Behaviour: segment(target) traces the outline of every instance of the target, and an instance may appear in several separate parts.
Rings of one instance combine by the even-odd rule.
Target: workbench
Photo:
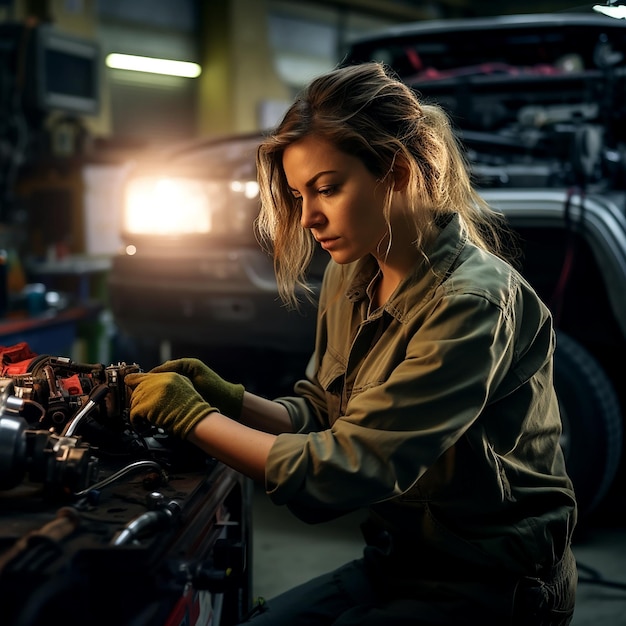
[[[86,302],[59,310],[48,310],[36,315],[29,315],[26,310],[13,311],[0,320],[0,346],[11,346],[25,341],[33,352],[40,354],[63,355],[73,354],[74,344],[79,337],[80,325],[85,322],[96,321],[103,307],[98,303]]]

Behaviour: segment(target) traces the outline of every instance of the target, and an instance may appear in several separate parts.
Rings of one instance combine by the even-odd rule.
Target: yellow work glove
[[[219,410],[206,402],[195,389],[190,380],[184,376],[171,372],[163,373],[140,373],[128,374],[125,378],[125,383],[131,391],[130,404],[130,418],[132,423],[139,419],[144,419],[154,425],[185,439],[196,424],[210,414]]]
[[[223,379],[200,360],[196,358],[182,358],[168,361],[150,370],[154,373],[167,372],[175,372],[188,378],[202,398],[216,408],[225,415],[234,419],[239,419],[242,411],[244,392],[244,385],[231,383]]]

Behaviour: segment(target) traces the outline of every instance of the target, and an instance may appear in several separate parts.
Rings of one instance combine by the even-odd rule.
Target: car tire
[[[618,469],[622,450],[623,424],[618,397],[608,376],[590,352],[568,335],[558,332],[557,337],[557,346],[554,357],[554,380],[562,416],[563,430],[561,441],[568,471],[573,483],[578,503],[580,519],[586,517],[599,505],[609,489]]]

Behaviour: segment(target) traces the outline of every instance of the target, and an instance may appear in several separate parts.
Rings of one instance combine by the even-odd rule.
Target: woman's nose
[[[305,199],[303,196],[301,204],[301,224],[303,228],[310,229],[320,225],[325,220],[323,213],[321,213],[316,203],[313,199]]]

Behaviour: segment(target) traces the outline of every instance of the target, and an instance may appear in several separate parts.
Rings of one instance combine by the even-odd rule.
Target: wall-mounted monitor
[[[100,105],[100,84],[102,60],[98,42],[65,33],[51,24],[40,24],[33,26],[17,23],[0,24],[0,68],[3,78],[3,85],[13,90],[17,100],[4,93],[4,101],[20,102],[25,112],[30,115],[44,115],[52,111],[59,111],[77,115],[97,115]]]
[[[99,47],[94,41],[80,39],[60,32],[46,25],[37,27],[33,43],[34,47],[32,51],[33,57],[31,84],[33,103],[42,110],[58,110],[76,114],[93,115],[98,114],[100,102],[100,69],[101,59]]]

